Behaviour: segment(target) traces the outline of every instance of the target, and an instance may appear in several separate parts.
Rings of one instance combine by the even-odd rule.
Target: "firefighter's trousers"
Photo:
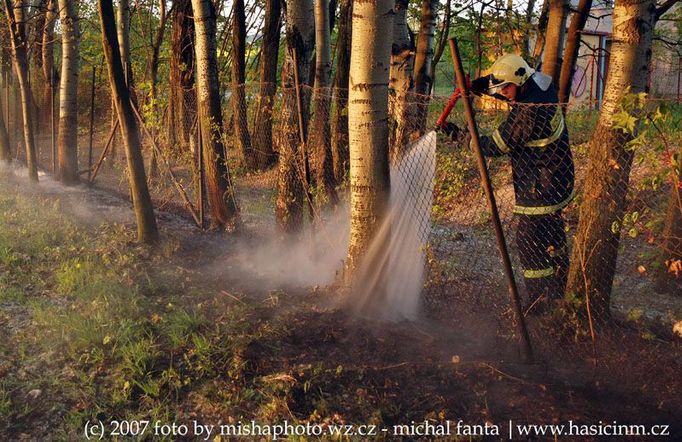
[[[563,297],[566,284],[569,261],[567,250],[565,226],[560,210],[552,214],[540,215],[518,215],[519,219],[516,241],[522,267],[524,279],[529,298],[531,303],[540,298],[549,301]]]

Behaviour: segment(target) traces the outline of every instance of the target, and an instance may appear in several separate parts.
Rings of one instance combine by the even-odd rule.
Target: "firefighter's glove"
[[[488,90],[490,86],[490,75],[477,78],[471,81],[470,90],[473,93],[479,96],[483,94],[489,94]]]

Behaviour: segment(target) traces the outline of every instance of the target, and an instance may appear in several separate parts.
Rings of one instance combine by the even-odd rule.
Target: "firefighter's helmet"
[[[515,54],[505,54],[496,60],[490,69],[490,83],[493,88],[499,88],[510,83],[520,86],[524,84],[532,76],[535,71],[527,63],[523,58]]]

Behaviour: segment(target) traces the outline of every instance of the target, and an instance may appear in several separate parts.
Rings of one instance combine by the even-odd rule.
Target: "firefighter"
[[[510,111],[507,117],[490,136],[482,136],[479,141],[483,154],[489,157],[510,155],[515,199],[514,213],[519,217],[516,243],[523,271],[524,280],[529,297],[529,306],[535,306],[539,312],[552,301],[563,297],[569,264],[564,221],[561,213],[574,196],[574,167],[562,109],[557,105],[558,97],[550,77],[534,70],[519,55],[507,54],[499,58],[490,69],[490,74],[473,81],[471,85],[472,92],[491,96],[509,102]],[[469,137],[453,123],[446,123],[441,129],[454,140],[462,142]]]

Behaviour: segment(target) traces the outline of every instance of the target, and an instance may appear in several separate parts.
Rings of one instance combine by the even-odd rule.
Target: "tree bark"
[[[194,25],[192,17],[192,7],[191,0],[174,0],[174,10],[172,26],[169,78],[169,113],[168,136],[171,143],[178,143],[187,148],[190,143],[190,133],[193,122],[194,111],[197,107],[196,102],[196,93],[194,87]]]
[[[332,152],[335,181],[338,183],[344,180],[349,167],[348,128],[348,89],[350,61],[352,6],[352,0],[341,0],[340,6],[338,35],[336,47],[337,57],[336,71],[334,79],[334,111],[332,125]]]
[[[78,16],[74,0],[59,0],[60,21],[62,32],[62,58],[60,92],[59,125],[57,142],[58,158],[57,178],[66,185],[72,185],[79,182],[77,149],[78,137],[77,117],[78,109],[79,40]]]
[[[118,0],[117,19],[117,36],[121,54],[121,60],[123,64],[129,90],[134,103],[137,104],[137,97],[135,92],[132,65],[132,59],[130,43],[130,4],[129,0]]]
[[[422,0],[421,9],[420,29],[417,39],[417,49],[414,66],[415,84],[415,92],[417,95],[418,104],[417,102],[416,134],[420,136],[424,134],[426,130],[426,122],[432,84],[432,80],[428,75],[431,65],[434,53],[433,48],[433,41],[435,34],[436,9],[438,4],[438,0]]]
[[[570,97],[573,76],[579,52],[581,33],[587,21],[592,5],[592,0],[580,0],[578,6],[577,10],[572,17],[566,38],[566,43],[563,60],[561,67],[559,83],[559,103],[567,103]]]
[[[308,142],[311,142],[316,159],[316,176],[318,204],[323,205],[328,202],[335,206],[338,201],[335,185],[331,144],[330,121],[330,86],[332,65],[331,54],[329,11],[329,5],[328,0],[315,0],[315,60],[316,64],[313,97],[314,108],[313,133]]]
[[[211,228],[235,231],[239,223],[239,214],[229,170],[226,161],[222,133],[223,122],[216,50],[216,13],[211,0],[192,0],[192,4],[195,28],[195,47],[196,75],[199,115],[198,122],[203,142],[203,154],[207,193],[211,214]]]
[[[392,32],[392,14],[386,14],[393,9],[393,0],[377,0],[373,2],[358,2],[354,4],[352,46],[349,88],[350,189],[351,229],[345,276],[347,281],[354,279],[356,271],[383,219],[387,208],[390,184],[388,150],[388,88]]]
[[[52,99],[53,94],[52,90],[55,84],[54,73],[54,48],[53,44],[55,23],[58,14],[57,5],[57,0],[50,0],[47,5],[45,16],[45,21],[42,34],[42,72],[44,88],[43,89],[42,123],[44,128],[44,133],[48,133],[51,123],[51,110],[53,106]]]
[[[1,99],[0,101],[0,164],[10,164],[12,161],[12,157],[11,153],[9,136],[3,115],[5,107]]]
[[[569,0],[547,0],[550,1],[547,29],[544,47],[544,55],[542,67],[542,72],[552,77],[554,84],[558,84],[562,61],[561,58],[565,37],[566,23],[569,7]]]
[[[301,92],[302,104],[301,123],[303,127],[304,138],[307,131],[308,120],[307,103],[309,102],[304,85],[308,84],[311,61],[311,53],[315,43],[314,22],[314,9],[312,0],[289,0],[286,4],[286,40],[288,53],[282,71],[283,98],[280,130],[282,139],[279,146],[278,191],[276,206],[276,217],[279,230],[284,233],[291,234],[301,230],[303,223],[304,192],[302,181],[305,177],[301,149],[305,148],[301,141],[298,127],[299,121],[296,100],[294,62],[293,52],[295,52]]]
[[[19,85],[21,108],[23,123],[23,134],[26,153],[26,160],[29,179],[33,182],[38,182],[37,159],[33,130],[33,121],[31,95],[30,87],[28,77],[28,68],[27,45],[24,22],[24,14],[23,9],[24,5],[22,0],[16,0],[13,7],[11,0],[5,0],[5,13],[9,28],[13,62]]]
[[[232,95],[231,100],[233,107],[233,114],[236,120],[235,129],[238,146],[244,166],[249,170],[254,170],[256,167],[255,159],[251,144],[251,140],[248,127],[246,94],[245,87],[245,70],[246,20],[244,6],[244,0],[235,0],[233,6],[232,29],[232,42],[233,46],[232,55]]]
[[[389,88],[392,92],[392,98],[389,102],[389,113],[394,121],[393,132],[390,137],[390,158],[392,162],[396,161],[409,141],[409,135],[416,128],[414,119],[417,115],[413,112],[420,103],[419,97],[415,97],[413,73],[415,49],[412,36],[408,27],[407,20],[408,0],[396,0],[394,10],[391,57],[389,76]]]
[[[280,0],[265,0],[265,14],[263,28],[263,38],[260,61],[260,87],[253,135],[253,144],[257,167],[261,169],[266,169],[274,163],[276,158],[272,145],[273,106],[277,87],[277,63],[279,51],[281,20],[281,5]]]
[[[609,70],[602,108],[597,125],[591,137],[587,172],[580,209],[580,216],[573,247],[567,291],[583,299],[589,298],[593,317],[604,318],[609,316],[610,297],[616,266],[620,235],[620,228],[625,208],[629,178],[634,152],[626,148],[626,144],[633,136],[613,127],[614,115],[621,112],[620,104],[625,93],[641,93],[646,87],[654,26],[655,4],[653,0],[622,0],[615,5],[613,13],[613,43]]]
[[[135,117],[128,88],[125,82],[125,76],[116,34],[116,27],[111,0],[98,0],[103,49],[106,58],[112,95],[114,100],[126,153],[130,188],[137,224],[137,237],[139,241],[147,243],[155,243],[158,239],[158,232],[151,199],[147,185],[138,126]]]

